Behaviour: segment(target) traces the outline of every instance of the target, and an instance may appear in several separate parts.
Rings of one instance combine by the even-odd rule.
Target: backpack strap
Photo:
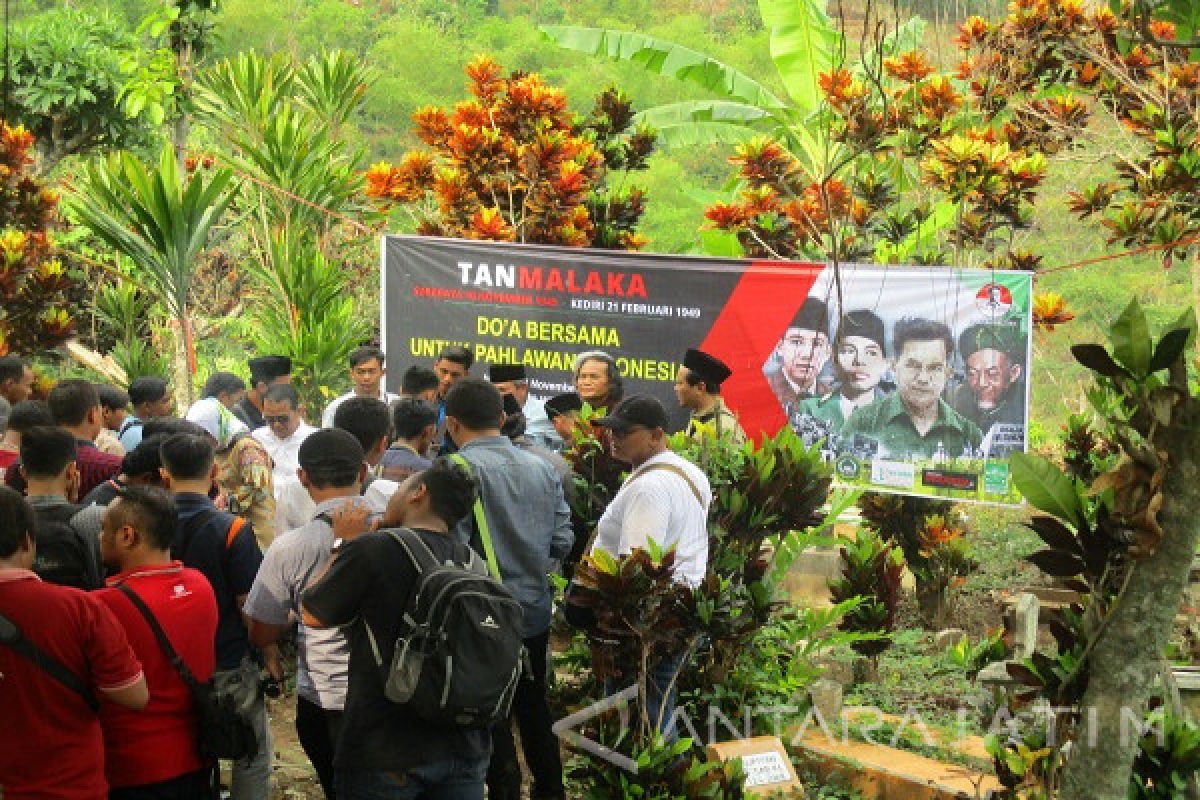
[[[441,565],[436,556],[420,536],[410,529],[406,528],[392,528],[385,531],[388,535],[400,544],[409,556],[418,572],[418,580],[427,572],[436,569]],[[414,540],[418,546],[415,550],[411,544]]]
[[[227,534],[225,544],[226,551],[231,548],[238,534],[244,527],[246,523],[245,519],[239,516],[235,516]]]
[[[503,581],[496,557],[485,512],[479,492],[477,492],[474,507],[474,517],[490,573],[498,581]],[[468,461],[458,453],[453,453],[449,457],[464,468],[468,475],[475,479],[475,474]]]
[[[0,613],[0,644],[8,647],[80,697],[94,713],[99,710],[99,702],[82,680],[65,665],[24,637],[23,632],[11,620]]]
[[[650,471],[659,470],[669,471],[682,479],[689,488],[700,506],[702,511],[704,511],[704,504],[701,493],[694,483],[683,469],[674,464],[664,463],[654,463],[634,472],[626,481],[627,484]]]
[[[136,592],[122,582],[115,585],[130,601],[141,615],[152,631],[159,645],[179,676],[192,692],[199,690],[201,685],[176,651],[155,616]]]
[[[425,573],[438,568],[441,564],[426,543],[412,529],[402,528],[389,528],[378,532],[387,534],[403,548],[416,569],[418,583]],[[383,657],[374,634],[364,618],[363,624],[373,656],[378,668],[384,668]],[[411,627],[415,627],[415,623],[409,614],[405,613],[402,620]],[[410,545],[414,539],[420,547],[414,548]]]

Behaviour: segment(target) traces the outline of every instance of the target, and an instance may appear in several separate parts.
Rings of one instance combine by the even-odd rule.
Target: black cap
[[[522,407],[513,394],[509,393],[503,393],[503,410],[506,415],[511,416],[522,413]]]
[[[878,344],[881,350],[886,353],[885,328],[883,321],[872,311],[861,309],[847,312],[840,321],[839,339],[851,336],[866,338]]]
[[[829,328],[828,311],[826,304],[820,300],[809,297],[797,311],[789,327],[810,330],[827,333]]]
[[[576,392],[570,392],[553,396],[545,402],[544,407],[548,418],[552,419],[563,414],[573,411],[581,411],[583,407],[582,399]]]
[[[613,413],[605,417],[593,420],[594,424],[610,428],[618,433],[639,425],[649,428],[661,428],[665,430],[669,424],[669,418],[663,405],[655,398],[643,395],[634,395],[621,402]]]
[[[499,364],[492,364],[488,372],[490,382],[494,383],[498,383],[527,380],[526,368],[522,365]]]
[[[301,445],[298,452],[298,464],[306,470],[317,468],[356,468],[364,462],[365,454],[361,444],[355,436],[342,429],[332,428],[317,430],[308,436]]]
[[[280,355],[270,355],[249,359],[247,363],[252,377],[256,381],[269,381],[279,377],[290,375],[292,371],[292,362],[289,357]]]
[[[991,349],[1007,354],[1011,360],[1020,362],[1024,360],[1025,345],[1020,331],[1014,325],[990,324],[975,324],[966,328],[959,336],[959,352],[964,360],[979,350]]]
[[[696,349],[687,349],[682,364],[688,369],[690,373],[710,387],[721,385],[732,373],[732,369],[722,361],[707,353]]]

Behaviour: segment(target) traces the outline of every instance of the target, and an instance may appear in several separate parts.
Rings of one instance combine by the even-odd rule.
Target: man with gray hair
[[[584,402],[590,405],[592,409],[614,409],[620,402],[624,395],[623,380],[615,359],[605,351],[591,350],[579,354],[574,361],[574,379],[576,391]]]

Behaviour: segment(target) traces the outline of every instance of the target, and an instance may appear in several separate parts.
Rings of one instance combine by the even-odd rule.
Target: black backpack
[[[440,562],[418,534],[406,528],[385,531],[406,551],[417,572],[416,584],[403,614],[403,623],[390,666],[385,665],[371,627],[364,625],[378,668],[385,669],[385,695],[393,702],[409,706],[423,720],[442,727],[485,728],[507,718],[524,662],[522,631],[523,613],[520,604],[500,581],[492,577],[479,557],[472,551],[468,563]]]
[[[84,507],[73,504],[61,504],[48,508],[35,508],[35,526],[36,552],[33,570],[45,582],[87,590],[100,588],[100,575],[93,544],[70,522]]]

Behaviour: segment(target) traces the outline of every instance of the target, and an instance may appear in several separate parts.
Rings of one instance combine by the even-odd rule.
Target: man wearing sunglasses
[[[298,455],[300,446],[317,429],[304,422],[302,415],[303,410],[296,390],[291,384],[279,384],[271,387],[266,393],[263,404],[264,426],[253,431],[252,435],[262,445],[273,461],[273,483],[278,488],[286,479],[295,477],[299,466]]]

